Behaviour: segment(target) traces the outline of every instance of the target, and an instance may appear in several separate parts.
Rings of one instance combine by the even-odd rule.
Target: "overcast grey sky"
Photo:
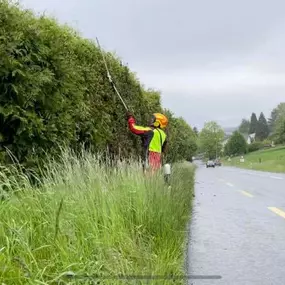
[[[164,106],[171,109],[178,116],[183,116],[190,125],[202,128],[205,121],[215,120],[224,126],[236,126],[243,117],[250,117],[252,110],[259,114],[262,110],[268,117],[272,108],[285,99],[285,0],[279,0],[139,0],[19,0],[25,7],[54,16],[61,22],[70,24],[85,37],[93,39],[97,36],[105,49],[115,51],[138,76],[141,82],[147,87],[158,89],[162,92],[162,102]]]

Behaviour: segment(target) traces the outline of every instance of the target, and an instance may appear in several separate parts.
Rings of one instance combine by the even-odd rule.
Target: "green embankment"
[[[88,278],[84,280],[83,276],[145,275],[184,275],[185,244],[187,236],[186,229],[190,216],[194,179],[194,167],[187,163],[174,166],[170,190],[164,183],[162,175],[152,178],[143,176],[140,166],[131,162],[124,162],[112,167],[90,154],[85,153],[79,159],[67,152],[62,157],[61,163],[47,162],[48,171],[44,175],[44,184],[39,188],[32,187],[22,173],[15,173],[11,176],[2,169],[1,184],[8,192],[13,188],[14,193],[1,202],[0,211],[0,279],[3,284],[92,284]],[[184,284],[184,281],[139,281],[135,284]],[[134,284],[130,281],[116,280],[102,281],[100,284]],[[75,275],[74,280],[66,277],[68,272]]]
[[[257,170],[281,173],[281,172],[285,172],[285,146],[280,146],[282,147],[277,147],[269,149],[263,150],[258,151],[250,153],[244,156],[245,162],[243,163],[240,162],[240,157],[237,157],[233,158],[231,162],[225,161],[224,162],[225,165],[233,166],[238,167]]]

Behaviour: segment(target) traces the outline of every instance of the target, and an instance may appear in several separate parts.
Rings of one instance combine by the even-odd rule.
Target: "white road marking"
[[[252,175],[262,177],[267,177],[269,176],[265,175],[259,173],[248,171],[240,171],[241,174],[251,175],[252,177]]]
[[[248,171],[239,171],[239,173],[244,174],[257,176],[265,178],[269,178],[267,177],[274,179],[283,180],[284,178],[277,176],[271,176],[265,175],[261,173],[254,172]]]
[[[234,187],[234,185],[230,183],[226,183],[226,185],[228,185],[230,187]]]
[[[270,178],[274,179],[283,180],[283,178],[282,177],[274,176],[270,176]]]

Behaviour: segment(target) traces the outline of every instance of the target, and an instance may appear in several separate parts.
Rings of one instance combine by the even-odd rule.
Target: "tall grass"
[[[45,169],[40,187],[32,186],[22,173],[18,173],[17,179],[11,180],[15,175],[7,175],[2,170],[1,187],[6,183],[9,195],[0,204],[0,279],[4,284],[95,284],[95,278],[90,282],[92,276],[143,275],[184,275],[184,247],[186,239],[186,225],[189,219],[193,187],[194,170],[189,164],[179,165],[174,168],[171,181],[171,190],[166,186],[161,175],[144,177],[139,163],[124,161],[111,166],[110,162],[84,152],[80,157],[65,151],[62,155],[60,162],[48,161]],[[183,281],[148,281],[104,280],[97,284],[183,284]],[[14,186],[9,188],[9,182]]]

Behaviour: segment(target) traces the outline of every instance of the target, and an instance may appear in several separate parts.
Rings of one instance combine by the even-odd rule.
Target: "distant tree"
[[[177,118],[174,115],[170,110],[164,110],[164,115],[165,113],[169,120],[168,135],[168,145],[166,153],[164,160],[171,163],[177,161],[187,160],[191,160],[195,154],[197,150],[197,138],[195,135],[193,130],[189,124],[181,117]]]
[[[282,120],[282,118],[285,118],[285,102],[281,102],[283,103],[278,104],[278,106],[272,110],[271,115],[272,116],[268,119],[268,123],[270,132],[274,133],[276,131],[277,123],[278,120]]]
[[[261,114],[260,114],[256,129],[256,139],[261,141],[267,138],[268,138],[269,134],[269,129],[267,121],[262,111]]]
[[[250,129],[250,122],[249,120],[244,118],[243,120],[242,118],[242,121],[238,129],[239,132],[243,134],[248,134]]]
[[[194,127],[193,130],[196,136],[198,136],[199,133],[197,127]]]
[[[231,154],[230,150],[229,149],[229,139],[225,145],[224,144],[223,155],[230,156]]]
[[[199,145],[200,151],[205,153],[207,157],[211,159],[221,154],[222,148],[222,143],[225,136],[225,134],[222,128],[216,122],[212,121],[205,123],[205,124],[199,135]]]
[[[285,143],[285,117],[281,117],[277,120],[275,130],[275,136],[278,144],[279,143]]]
[[[225,154],[228,155],[242,155],[246,153],[247,151],[247,143],[244,137],[240,132],[236,131],[235,131],[230,138],[227,143],[225,147]]]
[[[275,127],[275,124],[277,119],[278,113],[277,108],[274,108],[271,113],[271,115],[269,119],[268,120],[268,124],[270,132],[273,132]]]
[[[256,132],[257,124],[258,122],[257,117],[255,113],[252,113],[250,123],[249,134],[255,133]]]

